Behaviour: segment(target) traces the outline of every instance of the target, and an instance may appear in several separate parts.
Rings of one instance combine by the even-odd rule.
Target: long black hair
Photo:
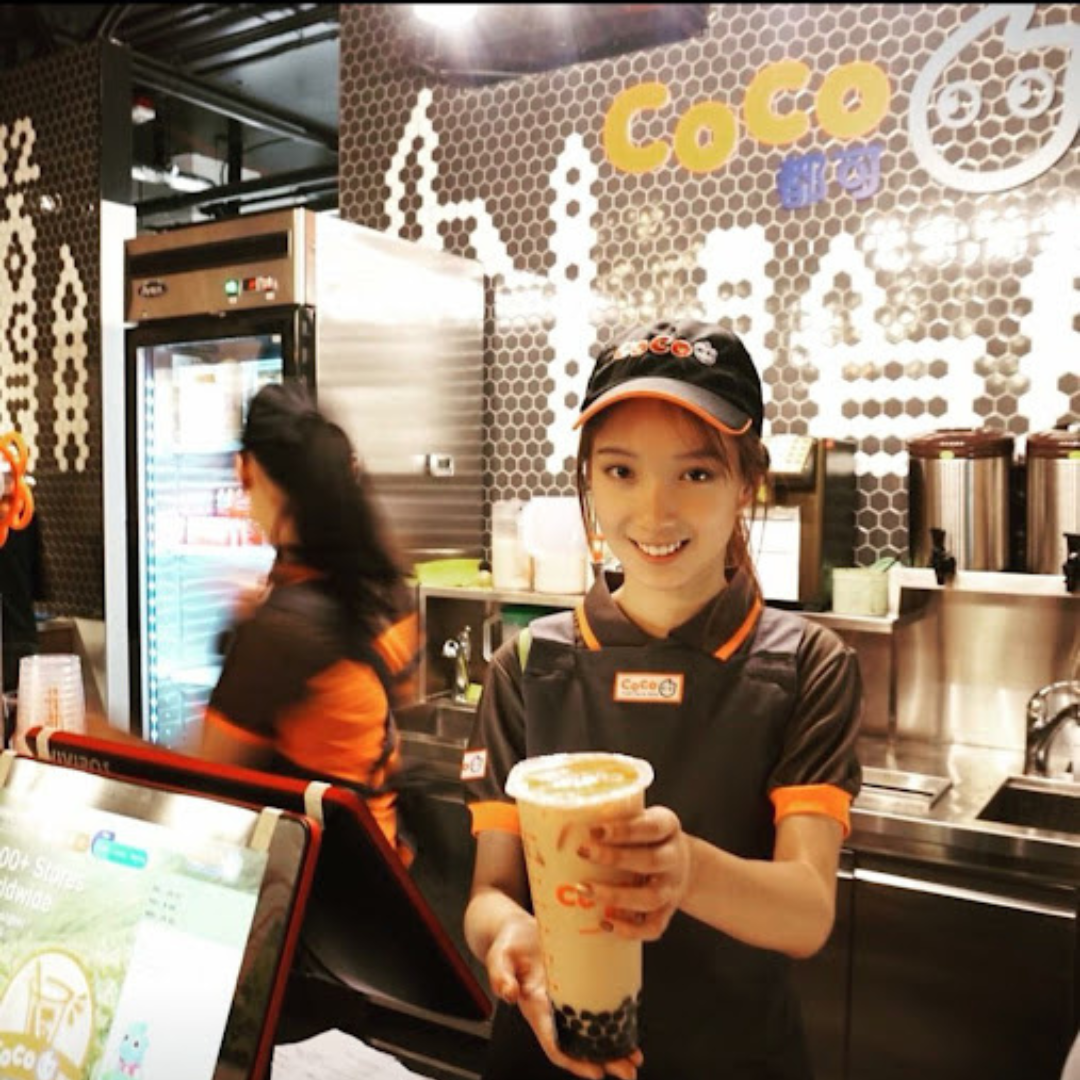
[[[266,385],[251,399],[241,441],[242,450],[254,456],[273,482],[284,491],[297,534],[296,550],[278,551],[323,574],[329,593],[338,598],[363,634],[375,636],[386,619],[399,613],[405,589],[405,565],[371,492],[371,484],[346,433],[318,410],[304,386],[295,383]]]

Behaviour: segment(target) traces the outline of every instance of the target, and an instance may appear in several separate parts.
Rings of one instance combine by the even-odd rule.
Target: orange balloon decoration
[[[13,431],[0,437],[0,458],[5,464],[13,480],[11,492],[7,500],[8,505],[6,511],[0,511],[0,546],[5,545],[10,529],[21,530],[28,526],[34,514],[34,504],[32,492],[26,477],[29,453],[24,440],[18,432]]]

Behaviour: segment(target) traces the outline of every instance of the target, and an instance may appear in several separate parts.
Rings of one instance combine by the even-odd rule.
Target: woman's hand
[[[505,921],[492,943],[486,958],[487,973],[492,990],[502,1000],[517,1007],[533,1031],[541,1048],[553,1064],[587,1080],[599,1080],[608,1075],[625,1080],[634,1080],[644,1057],[639,1049],[624,1058],[602,1064],[586,1062],[568,1056],[558,1049],[552,1007],[547,988],[537,924],[533,916],[524,913]]]
[[[656,940],[662,936],[690,888],[693,866],[691,838],[683,831],[678,816],[669,807],[649,807],[641,815],[595,827],[578,851],[580,856],[593,864],[623,871],[629,880],[622,885],[593,880],[588,883],[591,895],[604,910],[605,925],[619,936],[643,940]]]

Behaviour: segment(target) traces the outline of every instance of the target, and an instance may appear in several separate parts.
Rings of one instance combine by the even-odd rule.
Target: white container
[[[832,609],[835,613],[865,616],[884,616],[889,612],[888,574],[882,571],[866,568],[837,567],[832,570]]]
[[[494,503],[492,507],[492,579],[495,588],[510,590],[530,590],[532,586],[532,561],[525,548],[522,532],[522,517],[526,504],[520,500],[514,499]]]
[[[85,732],[85,703],[80,657],[74,654],[37,654],[21,658],[16,719],[16,737],[24,736],[26,732],[37,726],[50,727],[66,731]]]
[[[522,516],[523,533],[525,548],[533,560],[533,588],[537,593],[582,594],[587,587],[589,563],[588,547],[577,497],[545,497],[534,497],[526,506]]]

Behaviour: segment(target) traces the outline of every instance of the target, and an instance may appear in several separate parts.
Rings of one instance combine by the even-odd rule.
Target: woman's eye
[[[694,468],[687,471],[685,475],[691,482],[698,483],[702,483],[707,482],[712,479],[714,474],[711,470],[704,468]]]
[[[629,466],[618,464],[614,464],[606,467],[604,471],[610,477],[614,479],[627,479],[633,474]]]

